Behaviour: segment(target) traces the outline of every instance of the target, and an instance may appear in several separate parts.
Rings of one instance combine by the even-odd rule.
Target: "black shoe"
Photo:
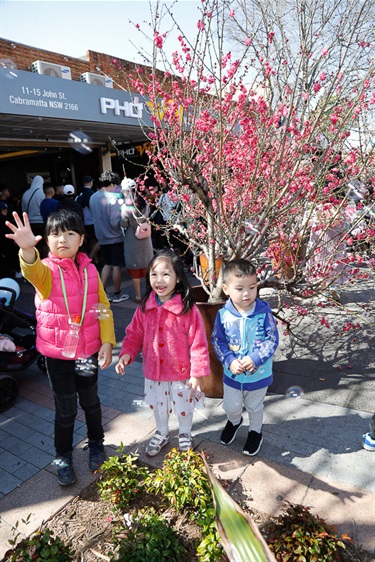
[[[243,418],[241,417],[239,424],[235,425],[234,425],[228,420],[226,425],[221,435],[221,443],[225,445],[227,445],[233,442],[236,436],[238,430],[242,424],[243,422]]]
[[[105,459],[104,454],[104,447],[102,442],[93,441],[89,441],[88,445],[89,449],[89,467],[90,471],[94,472],[99,470]]]
[[[243,448],[243,454],[250,456],[253,456],[257,454],[260,449],[261,446],[263,441],[262,433],[258,433],[254,431],[250,431],[248,434],[248,437],[246,442]]]
[[[72,459],[72,453],[61,457],[58,462],[58,472],[57,476],[59,484],[63,486],[67,486],[75,483],[76,479],[75,471],[74,471]]]

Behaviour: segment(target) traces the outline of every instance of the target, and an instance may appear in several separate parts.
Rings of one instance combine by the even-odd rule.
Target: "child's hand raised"
[[[17,212],[13,212],[13,216],[15,220],[15,225],[8,221],[6,221],[6,225],[12,232],[12,234],[5,234],[6,237],[13,240],[22,250],[33,250],[39,241],[43,239],[41,235],[35,236],[32,231],[29,221],[27,213],[23,213],[23,222]]]
[[[131,359],[130,355],[129,354],[125,354],[120,357],[120,358],[117,365],[116,365],[115,369],[118,374],[124,375],[125,373],[125,368],[129,363]]]

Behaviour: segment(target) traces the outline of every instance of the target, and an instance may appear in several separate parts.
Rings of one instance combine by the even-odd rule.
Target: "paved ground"
[[[232,481],[232,494],[245,492],[249,506],[274,516],[283,508],[285,500],[310,506],[319,515],[338,525],[340,531],[348,533],[368,551],[375,555],[375,454],[362,449],[361,440],[375,409],[375,359],[373,326],[369,325],[355,336],[344,331],[342,337],[333,341],[327,338],[321,325],[303,321],[295,337],[283,337],[275,361],[275,381],[266,397],[264,431],[264,443],[257,457],[245,457],[241,452],[246,436],[246,426],[240,429],[235,442],[227,448],[220,444],[220,432],[225,420],[221,399],[207,399],[205,409],[196,412],[193,430],[195,448],[207,451],[216,476]],[[51,462],[53,458],[53,402],[47,378],[34,363],[29,369],[15,373],[20,386],[20,394],[15,406],[0,415],[0,558],[8,547],[12,527],[18,520],[21,533],[29,534],[75,496],[95,478],[87,469],[87,451],[83,451],[85,440],[85,427],[80,415],[75,430],[77,483],[66,490],[58,485]],[[100,390],[106,433],[106,448],[109,455],[114,454],[121,442],[131,451],[138,450],[145,461],[144,448],[153,433],[154,426],[152,413],[142,405],[143,385],[142,364],[140,359],[128,368],[125,378],[118,376],[114,369],[115,363],[100,376]],[[114,354],[118,353],[124,330],[136,307],[130,300],[113,306],[118,344]],[[346,294],[346,301],[356,315],[357,306],[374,302],[374,287],[368,282]],[[33,288],[22,282],[17,308],[33,311],[32,299]],[[329,308],[324,312],[330,322],[345,323],[348,312]],[[287,391],[292,385],[304,389],[299,398],[287,398]],[[177,444],[176,424],[173,417],[171,448]],[[133,296],[130,281],[125,281],[122,286]],[[29,515],[31,520],[27,526],[21,521]],[[156,458],[153,463],[160,467],[162,459]]]

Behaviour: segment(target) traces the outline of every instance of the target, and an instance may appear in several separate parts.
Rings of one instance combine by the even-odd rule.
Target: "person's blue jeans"
[[[55,406],[55,431],[54,440],[57,457],[63,456],[70,453],[73,448],[73,439],[74,425],[77,414],[77,395],[81,407],[84,412],[87,428],[88,441],[102,442],[104,438],[104,433],[102,425],[102,416],[100,400],[98,394],[98,368],[97,355],[93,355],[84,364],[89,366],[83,370],[81,361],[46,358],[47,371],[54,396]]]

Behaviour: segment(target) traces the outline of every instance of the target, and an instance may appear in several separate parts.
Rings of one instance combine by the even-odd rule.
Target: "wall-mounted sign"
[[[5,114],[47,117],[66,119],[74,119],[78,121],[89,121],[152,127],[149,111],[145,109],[145,99],[138,94],[120,90],[110,90],[103,86],[98,86],[81,82],[62,79],[14,69],[11,73],[0,70],[0,113]]]
[[[152,151],[154,147],[150,141],[136,144],[123,145],[117,146],[115,154],[119,157],[130,159],[136,159],[141,157],[146,154],[147,151]]]

